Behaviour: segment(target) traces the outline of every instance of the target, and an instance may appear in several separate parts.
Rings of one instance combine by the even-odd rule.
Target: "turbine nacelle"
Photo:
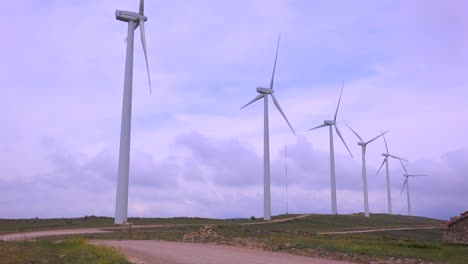
[[[117,10],[115,14],[116,14],[116,19],[122,21],[127,22],[132,21],[137,22],[141,21],[145,22],[149,19],[147,17],[139,14],[135,12],[127,11]]]
[[[335,125],[336,123],[336,121],[332,120],[324,120],[324,124],[329,125]]]
[[[365,142],[357,142],[358,145],[362,146],[366,146],[368,144]]]
[[[256,89],[258,93],[265,94],[271,94],[272,92],[272,90],[268,88],[257,87]]]
[[[382,156],[387,157],[389,157],[391,155],[387,153],[382,153]]]

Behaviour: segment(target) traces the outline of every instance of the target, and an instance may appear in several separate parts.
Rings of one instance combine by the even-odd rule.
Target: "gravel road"
[[[338,261],[319,258],[307,257],[249,249],[230,246],[206,244],[190,243],[174,242],[154,240],[126,241],[107,240],[105,241],[92,241],[93,244],[109,246],[119,251],[127,257],[132,263],[147,264],[151,263],[166,264],[238,264],[242,263],[257,264],[269,264],[273,263],[278,264],[325,264],[352,263],[350,262]]]
[[[31,232],[27,232],[10,234],[0,235],[0,240],[11,241],[26,240],[34,238],[41,237],[61,235],[86,234],[97,233],[102,233],[111,232],[109,231],[99,229],[91,228],[89,229],[78,229],[56,230],[39,231]]]

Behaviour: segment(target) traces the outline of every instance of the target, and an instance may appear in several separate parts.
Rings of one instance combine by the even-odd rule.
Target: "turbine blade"
[[[402,187],[402,189],[400,193],[400,195],[401,195],[403,191],[406,184],[407,184],[408,179],[407,176]]]
[[[402,161],[403,160],[400,160],[400,164],[401,164],[406,174],[408,174],[408,172]]]
[[[289,122],[282,109],[281,108],[281,107],[279,103],[273,93],[269,94],[271,95],[274,103],[277,108],[284,118],[294,135],[296,135],[295,131],[294,130]]]
[[[336,121],[339,108],[342,95],[344,84],[344,80],[342,84],[339,100],[338,103],[334,117],[334,121]]]
[[[311,131],[322,127],[329,126],[326,124],[322,124],[320,125],[315,127],[307,130],[307,131]]]
[[[421,174],[417,175],[419,174],[408,174],[407,176],[416,177],[423,176],[427,176],[429,175]]]
[[[150,93],[151,95],[152,93],[151,83],[150,74],[148,60],[146,45],[145,33],[144,22],[143,20],[140,20],[139,25],[140,23],[141,39],[146,63],[148,77]],[[141,2],[142,4],[143,0],[141,0],[140,4]],[[141,9],[141,4],[140,7]]]
[[[359,136],[357,132],[353,130],[350,126],[346,124],[346,125],[358,138],[362,143],[363,141],[363,139]]]
[[[388,132],[388,130],[386,131],[381,134],[370,140],[365,143],[366,145],[374,141],[378,138],[382,136],[386,133]]]
[[[385,157],[379,169],[376,174],[377,175],[378,175],[386,161],[387,161],[388,157]]]
[[[251,101],[245,105],[240,108],[241,110],[247,106],[255,102],[256,101],[257,101],[265,96],[264,94],[260,94],[258,95]]]
[[[389,156],[395,159],[396,159],[408,162],[409,161],[403,158],[400,158],[400,157],[389,154]]]
[[[337,133],[340,138],[348,151],[352,158],[354,158],[352,154],[344,140],[344,139],[341,134],[339,130],[337,125],[335,124],[334,126]]]
[[[270,88],[273,92],[273,87],[275,72],[277,61],[278,54],[280,41],[281,33],[280,33],[278,38],[277,49],[275,59],[273,71],[270,85]]]
[[[389,151],[388,147],[384,133],[383,136],[383,137],[386,149],[388,155]],[[381,131],[383,134],[383,130],[382,128]]]
[[[144,0],[140,0],[139,13],[139,14],[143,16],[144,14]]]

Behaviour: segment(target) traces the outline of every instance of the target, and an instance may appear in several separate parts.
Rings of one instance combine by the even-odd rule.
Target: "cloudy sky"
[[[256,96],[256,87],[269,85],[278,35],[282,34],[275,83],[275,93],[297,134],[293,135],[277,110],[270,104],[270,134],[272,174],[272,214],[285,213],[285,165],[284,148],[288,144],[289,213],[330,213],[329,139],[327,129],[306,131],[333,117],[341,84],[345,83],[338,124],[353,154],[353,160],[335,134],[338,213],[363,212],[360,148],[356,138],[346,126],[350,125],[366,139],[376,136],[382,129],[391,129],[387,136],[390,152],[408,159],[407,167],[410,173],[422,173],[430,176],[410,179],[413,214],[446,219],[468,209],[468,143],[467,136],[468,29],[467,3],[461,0],[405,1],[311,1],[302,0],[212,1],[160,1],[146,0],[146,33],[153,93],[150,97],[139,31],[135,33],[135,50],[129,204],[129,215],[147,217],[194,216],[219,218],[263,216],[263,105],[260,101],[242,110],[238,109]],[[0,77],[2,96],[0,123],[0,218],[82,216],[86,214],[114,216],[123,86],[127,25],[115,19],[115,9],[138,11],[138,0],[68,1],[46,1],[19,0],[4,2],[0,25]],[[385,147],[380,139],[368,146],[367,156],[370,211],[387,212],[385,174],[376,175]],[[392,197],[396,214],[406,214],[406,196],[399,194],[404,180],[401,166],[393,160],[390,164]]]

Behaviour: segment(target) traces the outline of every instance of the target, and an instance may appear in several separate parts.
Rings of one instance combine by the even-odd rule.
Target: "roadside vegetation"
[[[32,263],[36,264],[45,263],[84,264],[94,263],[111,264],[125,264],[130,263],[120,254],[109,248],[87,244],[84,239],[74,238],[76,239],[54,242],[45,240],[35,241],[5,242],[0,240],[0,264]]]

